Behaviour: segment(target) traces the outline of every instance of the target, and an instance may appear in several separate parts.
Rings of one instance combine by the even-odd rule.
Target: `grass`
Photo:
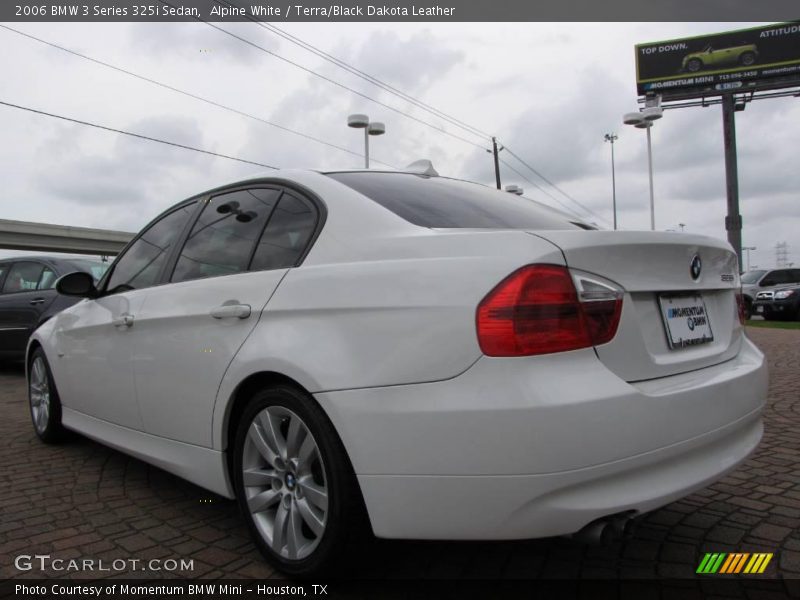
[[[751,327],[785,329],[793,329],[800,330],[800,321],[776,321],[754,320],[746,320],[746,325]]]

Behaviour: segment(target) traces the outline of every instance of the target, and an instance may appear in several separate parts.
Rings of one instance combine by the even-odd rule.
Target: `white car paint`
[[[43,346],[61,396],[64,426],[153,463],[224,496],[234,497],[226,462],[232,405],[243,381],[270,372],[291,379],[313,395],[333,423],[357,474],[373,528],[378,536],[437,539],[507,539],[573,533],[594,519],[623,510],[652,510],[707,484],[741,463],[759,442],[767,379],[764,357],[746,338],[736,315],[737,268],[730,246],[714,239],[677,233],[423,228],[414,225],[324,174],[310,171],[283,171],[268,175],[271,183],[287,183],[321,199],[328,210],[324,226],[300,267],[165,284],[83,301],[59,314],[35,332],[31,342]],[[624,292],[620,327],[611,342],[592,348],[535,356],[496,358],[484,356],[476,336],[476,307],[492,288],[517,269],[533,263],[563,265],[617,284]],[[703,290],[714,326],[715,342],[678,351],[668,351],[655,293]],[[213,318],[210,312],[228,302],[250,306],[248,317]],[[696,283],[689,275],[689,262],[696,253],[704,260],[704,274]],[[111,324],[124,313],[133,316],[133,326]]]

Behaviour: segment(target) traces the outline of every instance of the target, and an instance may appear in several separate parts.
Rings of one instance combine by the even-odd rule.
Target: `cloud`
[[[148,23],[132,23],[129,42],[135,52],[150,59],[156,56],[164,60],[198,64],[218,62],[251,65],[265,58],[265,54],[256,48],[203,23],[190,22],[184,23]],[[269,50],[275,51],[281,46],[278,38],[262,29],[243,23],[222,23],[219,27]]]
[[[146,221],[164,206],[162,192],[169,187],[175,178],[209,170],[213,159],[196,153],[119,135],[108,139],[93,138],[91,132],[77,125],[60,126],[39,151],[39,158],[52,166],[43,172],[37,183],[40,192],[77,207],[83,207],[117,216],[114,227],[132,230],[130,215],[135,214],[139,223]],[[198,122],[188,117],[154,116],[135,121],[126,128],[130,131],[195,147],[204,147],[204,137]],[[85,149],[99,143],[101,147],[93,152]],[[105,144],[108,150],[101,149]]]

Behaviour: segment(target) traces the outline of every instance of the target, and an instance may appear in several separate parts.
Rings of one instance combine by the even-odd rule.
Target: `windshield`
[[[360,193],[413,224],[430,228],[491,228],[545,230],[585,229],[593,227],[563,213],[529,199],[474,183],[440,177],[432,177],[414,174],[389,172],[334,172],[327,175]]]
[[[766,273],[766,270],[752,270],[754,271],[749,271],[743,274],[740,279],[742,284],[750,284],[757,283],[760,278]]]
[[[109,264],[98,261],[83,259],[74,259],[69,261],[73,266],[81,271],[91,274],[96,284],[109,267]]]

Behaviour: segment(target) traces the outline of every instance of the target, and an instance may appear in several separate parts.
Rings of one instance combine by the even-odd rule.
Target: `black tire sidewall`
[[[337,558],[341,558],[345,546],[354,540],[357,532],[363,531],[355,507],[360,507],[362,503],[350,464],[340,440],[327,416],[310,396],[290,386],[279,385],[262,390],[253,395],[240,417],[233,446],[232,479],[238,503],[254,541],[261,552],[270,562],[286,574],[301,577],[316,576],[329,573]],[[248,430],[255,415],[272,405],[288,408],[302,419],[315,439],[324,465],[329,504],[326,528],[322,539],[311,555],[301,560],[291,561],[279,556],[272,551],[260,534],[249,512],[245,498],[242,471],[243,449]]]
[[[34,430],[37,436],[43,441],[47,443],[56,443],[63,439],[64,430],[62,424],[62,414],[60,398],[55,383],[50,367],[49,363],[44,352],[41,348],[36,348],[31,355],[30,362],[28,367],[29,377],[32,377],[32,367],[34,362],[37,358],[41,358],[43,362],[48,382],[49,396],[49,401],[48,422],[46,428],[41,433],[37,428],[34,420],[31,399],[30,381],[28,384],[28,402],[29,412]]]
[[[687,64],[687,70],[690,72],[696,72],[701,70],[703,66],[702,60],[694,58],[696,59],[691,59]],[[696,65],[696,68],[692,69],[692,65]]]

